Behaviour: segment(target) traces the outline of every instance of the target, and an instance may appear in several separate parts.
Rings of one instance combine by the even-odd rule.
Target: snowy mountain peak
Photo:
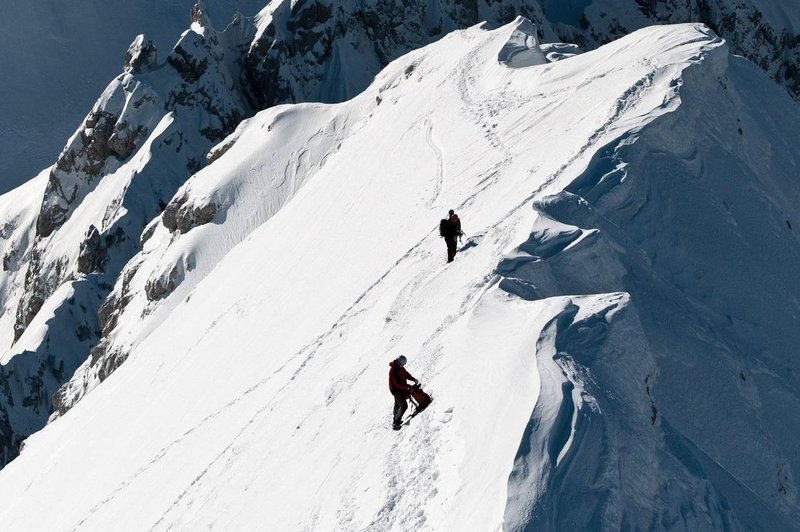
[[[123,264],[104,237],[106,225],[80,231],[83,270],[92,269],[103,243],[114,284],[100,310],[102,338],[56,397],[62,415],[28,439],[23,453],[0,473],[0,523],[6,528],[107,529],[121,522],[136,528],[255,528],[268,521],[276,529],[621,529],[790,528],[800,515],[794,472],[800,463],[794,439],[800,422],[779,407],[798,403],[792,346],[800,345],[795,265],[800,259],[800,240],[791,228],[800,196],[792,171],[800,161],[797,105],[750,63],[729,54],[725,43],[700,23],[642,29],[595,50],[543,62],[544,50],[575,50],[538,43],[532,24],[519,19],[494,31],[475,26],[391,61],[366,90],[344,103],[281,105],[257,113],[223,136],[205,166],[172,188],[161,213],[123,226],[142,246]],[[206,87],[204,79],[229,80],[228,36],[186,32],[176,53],[199,78],[166,67],[145,74],[155,88],[174,87],[154,75],[169,70],[178,86]],[[186,162],[165,156],[188,138],[210,148],[210,137],[189,135],[186,104],[174,105],[130,161],[145,176]],[[384,390],[388,360],[406,353],[409,369],[435,397],[431,406],[396,433],[389,430],[392,397]],[[47,320],[65,319],[94,293],[81,286],[109,278],[84,274],[48,299],[23,338],[35,347]],[[454,263],[447,265],[436,225],[451,207],[460,214],[467,234]],[[53,510],[45,515],[32,510],[44,500]],[[271,42],[278,57],[283,53],[277,32]],[[75,471],[97,482],[75,484]],[[55,235],[81,214],[78,207]]]
[[[747,50],[756,58],[781,48],[770,28],[794,31],[790,13],[780,5],[746,20],[725,0],[712,9],[674,1],[667,12],[654,3],[353,1],[273,1],[254,19],[236,16],[223,32],[214,29],[204,5],[194,5],[188,28],[159,65],[154,42],[139,34],[128,49],[122,73],[113,78],[53,165],[23,187],[0,197],[0,343],[0,465],[0,529],[208,528],[253,529],[266,522],[278,530],[647,529],[791,529],[800,518],[798,499],[800,384],[794,354],[800,342],[799,223],[800,110],[755,66],[729,52]],[[385,390],[387,362],[402,352],[435,401],[397,433],[389,431],[392,398]],[[454,262],[447,265],[437,223],[451,208],[460,214],[466,232]],[[701,23],[632,29],[692,15],[698,11],[715,27],[734,36],[726,42]],[[740,41],[741,28],[761,28]],[[784,63],[771,56],[762,69]]]

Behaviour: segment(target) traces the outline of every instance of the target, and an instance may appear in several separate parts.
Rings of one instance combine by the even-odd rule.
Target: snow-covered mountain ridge
[[[35,402],[39,424],[50,407],[46,400],[81,361],[85,361],[108,325],[105,314],[113,314],[113,300],[99,308],[127,260],[139,250],[140,231],[167,203],[175,189],[206,162],[204,156],[211,142],[230,133],[240,119],[266,106],[293,101],[339,101],[356,95],[389,60],[438,38],[450,30],[487,20],[491,27],[522,13],[539,24],[539,33],[552,41],[577,41],[591,48],[651,22],[703,20],[730,37],[735,50],[752,58],[775,75],[784,68],[777,57],[792,63],[792,36],[798,25],[792,10],[780,3],[769,6],[721,2],[715,8],[676,4],[665,10],[658,4],[607,3],[569,10],[547,2],[410,2],[401,6],[393,2],[341,2],[332,7],[323,2],[273,1],[255,21],[238,17],[236,24],[244,33],[235,45],[207,43],[218,51],[198,54],[196,64],[182,64],[185,50],[179,46],[168,58],[169,68],[154,68],[155,72],[128,72],[127,82],[114,81],[58,158],[37,221],[38,244],[30,234],[30,227],[15,223],[17,213],[9,212],[5,233],[17,233],[3,245],[4,270],[12,273],[2,282],[9,287],[1,296],[0,339],[6,361],[21,350],[14,345],[46,302],[62,286],[84,273],[102,269],[105,276],[77,311],[62,309],[72,317],[70,326],[80,341],[67,348],[53,367],[29,360],[38,369],[14,372],[23,385],[14,402],[20,408],[32,385],[25,380],[50,381]],[[140,151],[153,132],[153,121],[176,106],[192,106],[205,133],[188,153],[180,135],[174,139],[182,151],[169,165]],[[69,216],[94,186],[117,172],[117,166],[135,158],[139,163],[135,181],[154,191],[124,199],[140,187],[121,187],[109,197],[95,198],[81,209],[85,212],[108,211],[102,216],[80,216],[71,222],[72,228],[51,239],[48,235]],[[10,448],[9,458],[30,428],[18,433],[0,416],[0,447]],[[110,223],[126,200],[137,205],[137,215],[128,215],[124,222]],[[174,90],[174,69],[198,81],[184,81],[185,87]],[[134,113],[136,107],[152,100],[145,90],[153,90],[164,100]],[[48,359],[47,348],[27,341],[25,349]],[[192,40],[204,40],[191,30],[183,40],[191,56]],[[156,63],[157,52],[150,46],[147,60]],[[175,221],[191,224],[194,212]],[[50,241],[60,242],[45,253]],[[59,410],[72,403],[59,401]],[[30,335],[45,340],[38,330]],[[164,282],[151,285],[158,292]],[[197,213],[202,220],[211,213]]]
[[[723,42],[700,25],[645,29],[592,52],[545,65],[526,22],[491,32],[476,27],[392,62],[364,94],[344,104],[276,107],[245,122],[212,153],[213,162],[177,190],[165,211],[143,232],[144,248],[124,269],[112,292],[113,333],[109,343],[127,347],[128,361],[66,414],[29,439],[23,454],[0,473],[3,528],[255,528],[266,522],[278,529],[448,529],[680,528],[789,528],[798,516],[795,449],[797,386],[792,355],[797,346],[798,289],[792,274],[800,249],[793,228],[800,191],[791,171],[798,163],[798,107],[750,64],[729,56]],[[437,398],[433,406],[398,435],[387,430],[390,399],[384,389],[387,360],[401,351]],[[470,237],[454,265],[443,267],[444,248],[433,227],[449,206],[460,211]],[[510,68],[509,41],[531,66]],[[45,515],[31,510],[43,500],[51,510]],[[94,380],[89,362],[77,374]],[[696,384],[700,381],[714,392],[710,400]]]
[[[800,36],[797,5],[791,0],[606,0],[602,2],[539,0],[511,0],[361,1],[355,0],[294,2],[275,0],[268,11],[278,13],[279,24],[266,23],[251,57],[250,80],[260,87],[257,96],[273,104],[327,97],[339,101],[360,91],[387,62],[412,49],[428,43],[457,28],[468,27],[485,20],[494,25],[509,23],[519,14],[534,20],[546,41],[578,42],[590,49],[635,30],[656,23],[703,22],[729,41],[732,51],[758,64],[797,98]],[[5,0],[0,19],[0,69],[12,73],[0,89],[0,117],[7,121],[0,130],[0,193],[29,179],[37,170],[52,162],[64,141],[109,78],[116,74],[124,45],[138,33],[146,33],[165,51],[177,32],[184,27],[184,15],[192,3],[185,0],[143,0],[135,3],[113,0],[68,5],[54,0]],[[249,16],[264,6],[265,0],[205,0],[217,23],[226,22],[235,8]]]

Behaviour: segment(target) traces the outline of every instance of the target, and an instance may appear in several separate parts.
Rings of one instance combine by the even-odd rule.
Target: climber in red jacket
[[[389,388],[391,393],[394,397],[393,422],[393,430],[400,430],[402,418],[408,406],[408,400],[411,394],[412,387],[407,384],[409,380],[417,384],[420,382],[410,374],[404,367],[407,361],[405,356],[401,355],[390,363],[389,380]]]

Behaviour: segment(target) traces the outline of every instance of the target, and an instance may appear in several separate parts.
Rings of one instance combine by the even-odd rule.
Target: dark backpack
[[[453,224],[447,219],[442,219],[440,222],[440,236],[443,237],[451,236],[453,231]]]

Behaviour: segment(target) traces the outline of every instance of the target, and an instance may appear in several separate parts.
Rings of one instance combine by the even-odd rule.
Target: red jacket
[[[408,380],[418,382],[408,371],[395,360],[390,362],[389,381],[389,389],[392,394],[405,393],[410,392],[411,388],[407,383]]]
[[[453,214],[449,216],[449,220],[453,223],[454,229],[455,227],[456,236],[460,236],[464,234],[463,233],[461,229],[461,223],[460,219],[456,213]]]

